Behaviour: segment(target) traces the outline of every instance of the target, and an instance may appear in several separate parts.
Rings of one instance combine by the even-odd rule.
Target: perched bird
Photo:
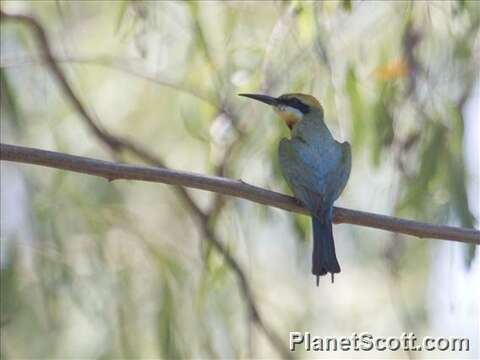
[[[312,259],[312,272],[316,277],[316,282],[318,287],[320,276],[330,273],[333,283],[335,273],[340,273],[340,267],[336,256],[332,228],[333,203],[340,195],[345,187],[351,171],[351,148],[348,142],[340,143],[333,138],[324,121],[324,113],[321,104],[311,95],[296,93],[282,95],[277,98],[265,95],[255,94],[239,94],[239,95],[260,101],[272,106],[276,114],[284,121],[291,131],[291,139],[283,138],[279,145],[279,161],[284,176],[295,197],[300,200],[311,213],[314,239]]]

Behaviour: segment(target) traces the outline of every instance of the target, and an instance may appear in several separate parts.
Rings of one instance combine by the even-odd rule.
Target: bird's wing
[[[338,165],[334,176],[337,180],[334,189],[332,189],[333,195],[334,193],[333,199],[336,200],[340,196],[344,189],[347,183],[348,179],[350,175],[352,163],[351,148],[350,144],[347,142],[340,143],[336,142],[341,146],[341,155],[339,167]]]
[[[313,213],[317,213],[318,207],[325,203],[325,183],[312,167],[308,165],[299,153],[291,140],[286,139],[282,139],[279,145],[279,159],[283,174],[286,180],[296,197]]]
[[[328,209],[338,197],[345,186],[350,170],[350,161],[351,157],[348,142],[341,145],[341,151],[330,148],[320,151],[307,146],[298,140],[292,140],[284,139],[280,142],[279,149],[279,158],[281,167],[285,177],[296,197],[300,199],[311,212],[317,213]]]

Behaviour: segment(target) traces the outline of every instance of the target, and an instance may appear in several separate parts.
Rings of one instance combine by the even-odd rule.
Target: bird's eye
[[[305,104],[300,100],[296,98],[292,98],[291,101],[291,106],[297,109],[303,113],[305,114],[306,113],[309,111],[309,106]]]

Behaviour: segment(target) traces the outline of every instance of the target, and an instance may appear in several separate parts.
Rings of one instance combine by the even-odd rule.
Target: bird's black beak
[[[247,97],[273,106],[279,104],[279,100],[277,98],[266,95],[256,94],[237,94],[240,96]]]

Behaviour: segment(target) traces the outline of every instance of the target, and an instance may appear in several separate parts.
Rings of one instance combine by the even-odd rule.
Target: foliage
[[[444,2],[176,2],[172,1],[60,2],[26,2],[21,5],[45,25],[63,69],[86,105],[105,128],[143,144],[175,168],[232,177],[288,193],[277,164],[277,141],[289,131],[264,107],[235,96],[241,92],[285,93],[305,92],[314,94],[324,105],[327,124],[338,139],[351,141],[354,153],[352,177],[339,205],[438,223],[450,223],[473,228],[478,222],[470,212],[463,148],[464,126],[463,107],[472,89],[478,65],[474,49],[480,23],[480,7],[472,1]],[[168,187],[137,183],[107,183],[102,180],[36,168],[21,168],[29,198],[24,204],[2,198],[2,211],[28,220],[29,232],[2,223],[2,251],[6,251],[0,274],[2,291],[0,321],[6,346],[2,346],[1,358],[91,357],[116,358],[248,357],[277,355],[258,328],[253,327],[236,279],[223,259],[204,238],[191,214]],[[211,226],[244,268],[266,320],[283,339],[294,325],[321,334],[347,332],[370,319],[373,305],[386,333],[399,329],[422,331],[426,324],[424,302],[428,257],[427,242],[397,246],[398,240],[387,234],[353,227],[335,229],[342,270],[338,287],[315,288],[310,273],[311,225],[307,217],[288,214],[238,200],[220,199],[210,193],[190,192],[202,209],[212,210]],[[2,89],[2,142],[19,143],[98,158],[112,156],[71,109],[49,73],[34,55],[39,53],[24,26],[2,23],[1,85]],[[416,315],[408,326],[384,310],[383,285],[396,283],[394,300],[411,293],[407,309]],[[114,154],[118,161],[139,161],[127,154]],[[17,3],[4,1],[1,8],[16,9]]]

